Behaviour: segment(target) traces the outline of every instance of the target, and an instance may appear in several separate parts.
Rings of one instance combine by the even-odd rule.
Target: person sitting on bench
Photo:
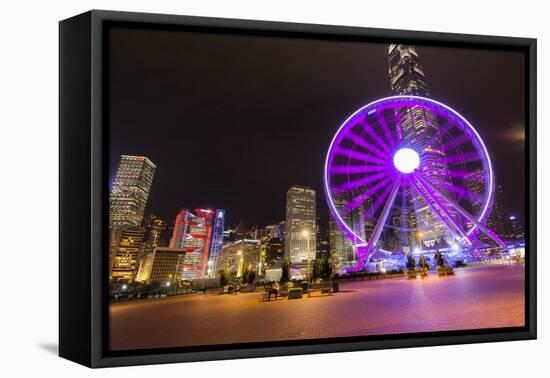
[[[279,293],[279,284],[278,282],[274,282],[272,285],[271,289],[269,290],[268,297],[268,301],[270,301],[272,293],[273,294],[275,295],[275,299],[276,301]]]

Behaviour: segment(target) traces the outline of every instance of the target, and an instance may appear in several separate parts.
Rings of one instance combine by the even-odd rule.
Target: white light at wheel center
[[[417,152],[409,148],[400,148],[395,154],[393,158],[393,162],[395,166],[400,172],[405,173],[411,173],[419,167],[420,161],[419,156]]]

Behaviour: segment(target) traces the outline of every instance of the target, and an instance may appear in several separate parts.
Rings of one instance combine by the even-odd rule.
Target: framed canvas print
[[[532,39],[236,20],[103,11],[92,11],[60,22],[60,356],[94,367],[529,339],[536,338],[536,183],[535,179],[536,41]]]

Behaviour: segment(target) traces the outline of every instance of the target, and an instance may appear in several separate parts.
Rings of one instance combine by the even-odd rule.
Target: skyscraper
[[[188,210],[183,210],[177,215],[173,233],[169,247],[185,251],[186,255],[185,263],[183,268],[185,276],[192,279],[196,279],[215,276],[218,263],[219,252],[223,246],[223,236],[224,216],[225,212],[223,210],[195,209],[195,214]]]
[[[109,276],[112,281],[129,282],[133,281],[137,270],[137,264],[138,254],[142,248],[142,246],[145,230],[143,227],[126,226],[113,226],[110,231],[109,270]]]
[[[464,180],[466,183],[466,185],[470,208],[471,213],[476,216],[480,213],[483,200],[483,196],[485,192],[485,176],[482,170],[476,170],[464,176]]]
[[[166,228],[166,222],[153,214],[150,214],[144,218],[143,222],[143,226],[145,229],[145,233],[143,249],[143,253],[146,254],[152,252],[154,248],[159,247],[161,242],[161,238],[163,233]]]
[[[507,232],[507,225],[509,218],[509,213],[507,208],[503,189],[501,185],[496,185],[494,195],[493,204],[490,215],[487,220],[487,226],[492,230],[499,236],[506,236]]]
[[[449,195],[447,190],[450,186],[448,171],[445,161],[445,155],[440,138],[438,137],[439,125],[435,114],[423,107],[417,106],[409,108],[405,108],[399,111],[401,137],[409,147],[415,149],[422,157],[421,173],[434,185]],[[391,89],[394,95],[411,95],[425,97],[429,97],[428,89],[423,68],[420,63],[417,51],[414,46],[391,44],[389,48],[389,73]],[[450,243],[454,237],[444,224],[432,211],[417,193],[410,193],[416,216],[417,227],[423,232],[423,242],[428,245],[432,245],[442,239]],[[456,218],[454,211],[450,213]]]
[[[210,278],[214,278],[216,274],[220,254],[224,244],[224,210],[217,209],[215,213],[213,220],[212,240],[211,243],[209,258],[208,262],[207,275]]]
[[[354,246],[351,240],[343,232],[331,216],[329,223],[329,232],[331,256],[334,265],[336,269],[349,267],[355,258],[354,253]],[[334,201],[336,208],[341,209],[345,207],[347,203],[346,198],[341,195],[339,196],[335,196]],[[355,231],[355,227],[352,227],[354,218],[350,212],[348,215],[343,215],[342,220]]]
[[[493,203],[488,217],[486,221],[487,226],[499,236],[506,236],[507,232],[507,225],[508,213],[506,208],[503,190],[501,185],[496,185],[494,190]],[[476,170],[465,177],[466,184],[469,201],[472,213],[477,216],[480,213],[486,186],[484,173],[480,170]],[[490,237],[485,234],[481,233],[478,236],[481,241],[489,244],[493,243]],[[468,227],[472,227],[472,223],[468,223]]]
[[[285,258],[290,259],[291,263],[301,263],[315,259],[316,251],[316,194],[315,190],[307,187],[295,185],[290,188],[287,193],[286,208],[285,254]]]
[[[147,157],[137,156],[122,155],[119,164],[111,191],[110,196],[110,226],[140,226],[142,222],[144,213],[152,183],[156,167]]]

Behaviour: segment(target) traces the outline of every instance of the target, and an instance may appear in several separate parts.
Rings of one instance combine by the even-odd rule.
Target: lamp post
[[[302,233],[303,237],[306,239],[307,245],[307,251],[308,271],[308,275],[307,277],[308,287],[310,283],[311,271],[311,263],[310,248],[309,231],[307,230],[303,230]]]
[[[423,238],[424,234],[421,232],[419,232],[417,233],[420,246],[419,245],[420,251],[420,263],[422,270],[424,267],[423,260]]]

